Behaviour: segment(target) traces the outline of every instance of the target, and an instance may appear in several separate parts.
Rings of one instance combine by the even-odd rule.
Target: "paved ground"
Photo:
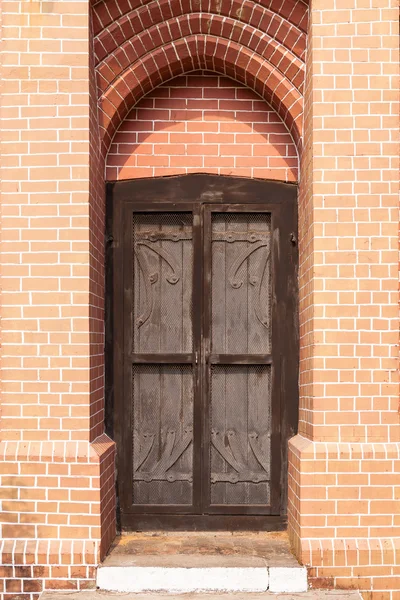
[[[283,594],[280,593],[276,594],[266,592],[258,594],[242,593],[214,594],[216,593],[200,594],[165,594],[159,593],[141,594],[119,593],[96,591],[73,592],[69,593],[61,592],[46,592],[42,595],[40,600],[361,600],[361,596],[356,592],[326,591],[313,590],[308,592]]]

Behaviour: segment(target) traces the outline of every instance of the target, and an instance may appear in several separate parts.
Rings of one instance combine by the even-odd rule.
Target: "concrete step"
[[[362,600],[360,594],[354,591],[337,591],[313,590],[308,592],[298,593],[283,593],[275,594],[270,592],[258,593],[235,593],[221,594],[217,593],[201,594],[166,594],[162,593],[134,594],[125,594],[113,592],[97,591],[67,592],[44,592],[41,596],[40,600]]]
[[[299,564],[290,551],[286,534],[257,533],[251,532],[188,532],[182,533],[148,532],[123,535],[118,538],[109,555],[97,571],[97,586],[102,590],[130,593],[153,592],[166,592],[174,594],[212,592],[280,592],[305,592],[307,588],[307,570]]]
[[[144,556],[111,554],[97,570],[97,586],[102,590],[121,592],[165,592],[177,594],[199,592],[269,592],[303,592],[307,590],[307,569],[299,565],[292,555],[272,557],[268,560],[260,557],[252,556],[180,555]]]

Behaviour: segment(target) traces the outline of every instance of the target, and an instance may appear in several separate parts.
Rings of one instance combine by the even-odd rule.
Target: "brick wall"
[[[201,172],[292,181],[297,181],[297,150],[290,135],[278,114],[252,91],[230,79],[213,74],[198,73],[177,78],[159,87],[140,101],[123,122],[115,136],[108,155],[106,177],[108,181],[141,177],[176,175],[194,172]]]
[[[297,554],[309,567],[313,586],[362,589],[365,600],[399,598],[400,451],[398,364],[399,326],[398,322],[399,80],[399,54],[398,3],[392,0],[341,2],[314,0],[311,5],[305,98],[304,152],[302,157],[300,194],[301,302],[301,399],[299,435],[290,442],[289,491],[290,535]]]
[[[78,589],[94,578],[94,568],[115,530],[114,463],[114,445],[103,433],[103,219],[104,191],[99,136],[96,132],[97,110],[94,65],[90,74],[89,51],[90,39],[88,1],[23,2],[6,0],[1,4],[3,37],[1,137],[2,171],[1,274],[2,303],[0,488],[1,502],[1,555],[0,588],[7,598],[33,599],[44,588]]]
[[[30,443],[25,445],[14,442],[2,443],[0,457],[2,470],[0,496],[2,500],[2,539],[0,543],[0,590],[5,600],[18,596],[19,600],[35,599],[43,589],[73,590],[84,589],[94,586],[95,568],[106,543],[110,543],[115,534],[114,466],[114,446],[104,435],[91,446],[83,442]],[[113,522],[114,528],[110,539],[110,531]]]

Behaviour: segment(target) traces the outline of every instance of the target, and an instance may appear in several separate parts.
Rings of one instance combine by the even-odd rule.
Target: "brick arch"
[[[289,22],[280,15],[250,0],[246,0],[240,5],[237,0],[221,3],[216,11],[216,6],[207,10],[186,12],[179,0],[163,0],[163,4],[157,0],[152,0],[139,9],[130,12],[109,24],[106,28],[101,30],[96,37],[94,49],[97,62],[99,62],[115,52],[123,42],[135,37],[144,31],[148,31],[156,26],[161,26],[167,22],[185,15],[190,18],[190,26],[187,34],[199,32],[194,30],[198,27],[197,20],[202,19],[207,22],[218,16],[220,20],[233,20],[237,31],[242,33],[247,25],[257,29],[262,34],[266,34],[287,49],[291,51],[300,58],[304,58],[306,33],[296,25]],[[225,26],[227,36],[232,28]],[[161,31],[157,37],[163,37]]]
[[[270,64],[249,50],[233,42],[210,36],[198,35],[189,37],[151,52],[129,68],[101,98],[101,124],[104,130],[104,140],[107,148],[119,124],[126,117],[130,108],[146,94],[159,85],[178,75],[200,69],[211,70],[230,77],[246,85],[255,91],[277,111],[291,133],[296,143],[300,142],[302,127],[302,95],[291,86],[289,81],[272,68]]]
[[[116,130],[131,108],[147,93],[173,77],[199,69],[211,70],[244,84],[255,91],[277,111],[298,145],[301,141],[303,104],[302,100],[308,7],[303,0],[274,1],[270,0],[103,0],[94,3],[93,18],[96,35],[95,47],[98,94],[105,153]]]
[[[296,26],[305,33],[307,32],[308,20],[308,6],[309,2],[306,0],[274,0],[234,0],[233,4],[230,0],[182,0],[181,4],[188,13],[201,12],[214,12],[218,14],[222,14],[226,7],[230,8],[238,14],[244,14],[248,8],[254,9],[254,5],[267,9],[286,20],[291,24]],[[93,20],[94,30],[95,37],[103,30],[110,27],[114,22],[134,10],[138,10],[151,4],[155,0],[91,0],[91,3],[94,8],[94,16]],[[166,9],[165,5],[171,5],[170,0],[156,0],[161,10]]]
[[[290,80],[296,89],[302,92],[303,84],[303,70],[304,64],[300,57],[304,52],[302,44],[296,46],[291,50],[278,43],[274,38],[250,25],[237,28],[237,21],[228,17],[197,13],[193,15],[182,15],[151,27],[138,33],[135,37],[131,37],[103,58],[97,66],[98,82],[98,89],[100,94],[104,93],[123,72],[133,63],[146,55],[149,51],[153,51],[168,43],[177,41],[182,38],[182,34],[189,35],[193,33],[214,36],[243,45],[257,54],[270,63],[272,67]],[[194,32],[193,22],[196,26]]]

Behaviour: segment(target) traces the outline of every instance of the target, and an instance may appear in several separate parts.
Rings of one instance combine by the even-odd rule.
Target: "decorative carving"
[[[262,285],[265,274],[266,269],[269,262],[270,256],[269,251],[260,261],[258,272],[257,276],[250,276],[249,281],[250,285],[256,288],[255,299],[255,304],[254,309],[256,316],[259,321],[264,327],[268,327],[269,323],[268,315],[267,313],[263,315],[262,308],[261,297],[261,293]]]
[[[149,470],[143,471],[138,470],[145,460],[143,460],[137,468],[135,466],[134,481],[143,481],[147,482],[156,481],[166,481],[170,482],[179,481],[185,481],[192,482],[192,474],[172,471],[168,472],[174,465],[186,450],[192,442],[193,438],[193,431],[191,427],[187,427],[184,431],[184,435],[176,442],[176,431],[172,429],[168,430],[165,443],[160,460]],[[139,453],[140,456],[144,455],[144,451],[141,446]],[[149,436],[154,440],[154,434],[146,434]],[[150,449],[146,457],[148,456]]]
[[[222,241],[230,243],[237,242],[236,241],[253,243],[257,242],[262,241],[268,242],[270,238],[270,232],[247,231],[243,232],[231,231],[213,231],[212,236],[212,240],[217,242]]]
[[[269,481],[269,476],[261,472],[257,473],[250,471],[239,473],[213,473],[211,476],[211,482],[214,483],[257,483]]]
[[[249,440],[250,446],[257,460],[263,469],[269,474],[270,469],[270,465],[265,456],[263,455],[262,450],[259,444],[259,435],[255,432],[251,432],[249,435]]]
[[[220,432],[212,428],[211,435],[211,440],[213,445],[224,459],[235,471],[240,472],[244,470],[245,468],[244,464],[238,462],[235,458],[232,452],[231,447],[231,438],[228,437],[229,441],[229,446],[225,446],[224,441],[221,439]]]
[[[137,252],[137,247],[142,246],[148,248],[160,257],[167,263],[171,270],[171,274],[166,274],[166,280],[172,284],[176,284],[181,277],[177,274],[179,270],[179,266],[174,257],[169,254],[166,250],[160,247],[152,245],[152,242],[142,241],[138,241],[135,245],[135,252]]]
[[[147,260],[143,253],[135,248],[135,253],[140,269],[142,272],[144,281],[145,289],[145,294],[146,298],[144,311],[137,320],[137,326],[139,327],[145,323],[150,317],[153,311],[154,299],[151,287],[158,279],[158,274],[156,273],[151,274],[150,271]]]
[[[264,471],[252,471],[244,458],[244,450],[240,442],[240,437],[238,433],[233,430],[228,431],[226,437],[228,441],[228,445],[226,445],[218,430],[212,428],[211,435],[211,440],[212,444],[225,461],[237,472],[235,473],[212,473],[211,478],[211,483],[224,482],[232,483],[245,482],[257,483],[270,480],[270,467],[267,458],[263,454],[258,442],[259,434],[255,432],[251,432],[248,436],[250,445],[255,457]]]
[[[136,233],[135,238],[138,243],[144,243],[162,241],[169,241],[176,242],[184,240],[192,240],[192,234],[191,229],[174,232],[156,231],[158,232],[150,231],[140,231]]]
[[[147,259],[142,248],[147,248],[156,254],[165,261],[170,268],[171,272],[166,275],[166,281],[174,286],[180,279],[180,268],[176,260],[165,249],[152,245],[155,241],[170,239],[173,241],[179,241],[182,239],[191,239],[186,237],[179,237],[181,233],[171,234],[160,232],[156,234],[150,233],[147,234],[143,233],[138,237],[134,247],[134,252],[143,275],[145,286],[145,291],[146,297],[144,311],[137,319],[136,323],[138,328],[148,321],[152,313],[154,306],[154,295],[151,286],[155,284],[159,278],[158,273],[151,273]]]
[[[154,440],[154,434],[148,433],[144,433],[141,437],[135,429],[133,434],[134,438],[134,445],[135,449],[134,458],[134,471],[137,471],[146,460],[153,446]]]
[[[245,248],[236,259],[231,266],[228,275],[228,280],[230,284],[234,289],[238,289],[243,285],[243,281],[237,277],[239,269],[242,265],[250,256],[261,248],[267,248],[267,250],[261,258],[257,275],[250,275],[249,282],[255,289],[255,306],[254,308],[257,318],[262,325],[267,328],[269,324],[268,315],[262,313],[261,293],[262,285],[266,270],[270,257],[270,232],[240,232],[226,231],[224,232],[213,232],[213,242],[224,241],[229,243],[238,242],[249,242],[253,245]]]

